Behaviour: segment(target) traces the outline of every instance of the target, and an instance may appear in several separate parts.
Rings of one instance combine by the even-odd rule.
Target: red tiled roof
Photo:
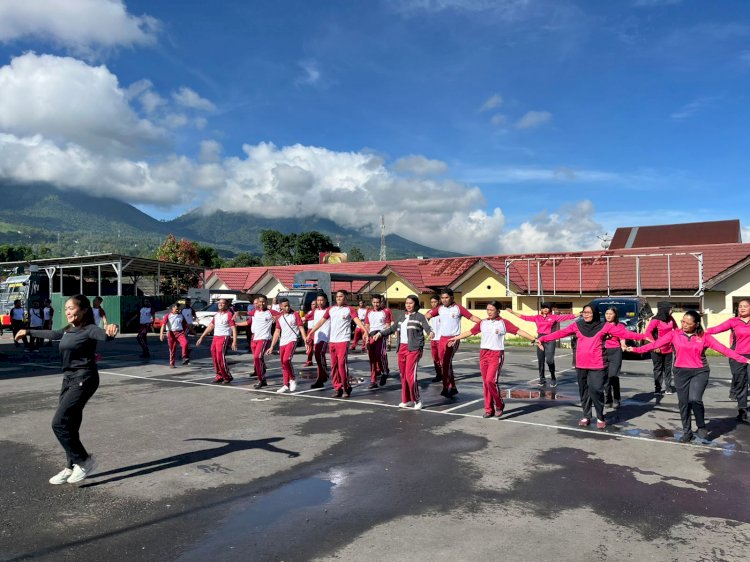
[[[698,290],[698,260],[689,253],[703,253],[704,282],[709,281],[729,268],[750,257],[750,244],[735,243],[626,249],[548,254],[504,255],[430,259],[412,259],[382,262],[352,262],[340,264],[319,264],[223,269],[210,271],[208,275],[218,275],[232,290],[251,290],[268,272],[287,287],[291,287],[295,272],[310,270],[370,274],[379,274],[388,268],[421,292],[426,292],[450,285],[481,260],[504,276],[506,259],[513,259],[510,268],[510,281],[522,292],[536,293],[540,277],[543,294],[580,292],[606,294],[608,285],[612,292],[636,292],[636,255],[640,255],[641,286],[643,291],[665,291],[671,282],[671,289],[679,291]],[[358,293],[368,283],[355,281],[350,288],[349,283],[334,284],[334,290],[341,287]],[[609,280],[606,272],[609,260]],[[540,261],[537,273],[537,257]],[[530,265],[525,258],[531,258]],[[663,254],[649,256],[645,254]]]
[[[701,245],[714,244],[741,243],[741,234],[740,223],[738,219],[731,220],[667,225],[624,227],[617,228],[610,244],[609,250],[636,248]]]

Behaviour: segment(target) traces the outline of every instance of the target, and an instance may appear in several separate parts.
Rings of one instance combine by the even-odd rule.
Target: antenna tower
[[[379,261],[387,261],[386,252],[385,229],[384,215],[381,215],[381,233],[380,248]]]

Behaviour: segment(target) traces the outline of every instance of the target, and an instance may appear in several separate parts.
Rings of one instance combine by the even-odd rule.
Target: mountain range
[[[97,253],[109,252],[141,256],[150,256],[168,234],[214,247],[222,255],[231,257],[241,252],[261,254],[260,232],[265,229],[272,229],[287,233],[317,231],[327,235],[346,252],[356,245],[368,259],[377,259],[379,255],[380,237],[367,236],[356,230],[342,227],[330,220],[311,217],[302,218],[272,219],[246,214],[219,211],[207,215],[196,209],[169,221],[157,220],[133,206],[117,199],[96,197],[76,191],[63,191],[46,184],[13,184],[0,181],[0,188],[4,196],[0,211],[0,244],[29,245],[49,248],[51,255],[62,256],[88,252]],[[417,244],[397,235],[386,235],[387,257],[393,259],[421,256],[428,257],[446,257],[459,255]]]

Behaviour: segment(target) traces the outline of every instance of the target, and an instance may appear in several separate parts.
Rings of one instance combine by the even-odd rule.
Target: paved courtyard
[[[502,379],[507,405],[503,420],[484,420],[476,346],[462,344],[455,363],[460,394],[451,402],[440,396],[440,385],[431,383],[433,374],[429,352],[422,358],[420,372],[424,411],[399,410],[400,384],[395,375],[383,389],[367,391],[369,371],[365,355],[351,354],[352,373],[358,382],[351,399],[332,399],[330,390],[308,390],[315,369],[300,369],[299,393],[277,395],[280,372],[277,355],[270,360],[270,387],[264,392],[252,389],[250,355],[245,351],[228,355],[235,380],[230,386],[215,386],[207,342],[195,351],[191,366],[169,369],[166,346],[152,337],[152,361],[139,361],[135,339],[128,334],[100,347],[101,386],[85,410],[81,439],[99,461],[98,473],[78,485],[50,486],[46,480],[61,469],[65,458],[49,427],[61,381],[56,348],[28,355],[13,347],[8,333],[0,341],[0,468],[0,560],[330,560],[746,560],[750,541],[750,426],[735,424],[735,404],[728,400],[729,369],[724,358],[711,358],[711,379],[706,394],[709,442],[684,445],[673,440],[679,425],[676,394],[655,400],[649,361],[625,361],[622,380],[623,401],[619,410],[609,411],[606,431],[576,427],[580,412],[569,350],[558,349],[559,387],[540,391],[535,385],[536,357],[530,348],[508,348]],[[305,357],[298,352],[294,364],[301,365]],[[390,354],[391,369],[396,370],[395,354]]]

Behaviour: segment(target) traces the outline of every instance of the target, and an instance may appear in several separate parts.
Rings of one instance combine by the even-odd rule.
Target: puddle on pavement
[[[665,441],[679,440],[682,436],[684,432],[677,430],[677,431],[665,428],[650,430],[634,428],[619,428],[615,426],[609,426],[607,433],[618,433],[634,437],[640,437]],[[696,436],[691,443],[720,448],[725,456],[731,456],[737,451],[735,443],[722,443],[708,439],[704,440]]]
[[[246,544],[247,537],[265,536],[267,530],[283,518],[288,518],[297,511],[322,506],[332,499],[334,487],[341,482],[334,472],[324,477],[313,477],[294,481],[266,494],[238,502],[230,516],[213,531],[182,556],[178,560],[207,560],[221,552],[226,552]]]
[[[554,390],[536,389],[513,388],[509,389],[502,389],[500,390],[502,398],[527,400],[542,399],[561,401],[566,401],[570,402],[579,400],[579,397],[559,393]]]

